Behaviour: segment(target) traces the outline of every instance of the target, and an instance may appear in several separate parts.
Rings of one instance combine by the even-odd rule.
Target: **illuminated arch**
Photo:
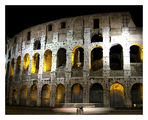
[[[35,53],[33,56],[32,61],[32,67],[31,72],[32,74],[37,73],[38,73],[39,69],[39,65],[40,57],[39,53]]]
[[[47,84],[46,84],[42,87],[41,100],[42,106],[46,106],[50,104],[50,86]]]
[[[65,99],[65,88],[63,84],[59,84],[58,86],[57,84],[56,91],[56,101],[55,99],[57,105],[59,103],[64,103]]]
[[[103,89],[102,85],[98,84],[100,83],[94,83],[96,84],[92,84],[90,88],[89,101],[91,103],[103,103]]]
[[[14,57],[11,61],[10,74],[10,76],[13,76],[14,74]]]
[[[23,85],[20,90],[20,104],[22,105],[26,105],[27,97],[27,86],[25,85]]]
[[[84,58],[84,52],[83,48],[79,45],[77,46],[75,46],[72,51],[72,66],[80,67],[83,66]]]
[[[133,63],[138,63],[143,61],[143,49],[141,45],[137,43],[136,43],[132,44],[132,46],[130,48],[130,62]]]
[[[123,53],[122,46],[119,44],[115,45],[110,48],[110,69],[113,70],[122,70],[123,68]]]
[[[93,46],[91,49],[89,59],[89,69],[95,70],[94,71],[102,68],[103,66],[103,50],[101,46],[95,45],[97,46]]]
[[[35,106],[37,105],[37,85],[32,85],[30,89],[30,105]]]
[[[29,66],[29,54],[27,54],[29,53],[25,54],[23,61],[23,68],[24,72],[26,70],[28,70]]]
[[[46,50],[44,54],[44,58],[43,67],[43,72],[46,72],[51,71],[52,59],[52,51],[50,50]]]
[[[136,83],[132,86],[131,91],[131,98],[132,104],[134,107],[138,107],[138,105],[141,105],[143,104],[143,87],[142,83]],[[141,107],[142,106],[140,106],[140,107]]]
[[[115,83],[111,85],[110,88],[110,103],[111,107],[123,107],[124,105],[124,101],[125,97],[124,92],[124,88],[121,84],[117,83]]]
[[[18,56],[16,60],[16,73],[19,73],[21,68],[21,56]]]
[[[64,48],[60,48],[57,53],[57,68],[61,66],[65,66],[66,64],[66,49]]]
[[[77,83],[73,85],[71,89],[71,102],[74,103],[83,103],[83,87],[78,83]]]

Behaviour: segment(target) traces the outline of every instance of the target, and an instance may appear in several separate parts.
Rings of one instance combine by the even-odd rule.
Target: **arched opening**
[[[96,71],[102,68],[103,68],[103,51],[101,47],[98,47],[94,48],[91,52],[91,70]]]
[[[122,70],[123,68],[123,54],[121,45],[116,45],[112,47],[111,46],[110,53],[110,69],[113,70]]]
[[[84,51],[82,47],[78,46],[77,46],[73,49],[72,54],[72,67],[75,68],[83,67],[84,57]]]
[[[30,91],[30,105],[35,106],[37,105],[37,86],[36,85],[32,85]]]
[[[138,45],[134,45],[130,47],[130,62],[133,63],[141,63],[143,59],[142,51],[142,47],[141,49]]]
[[[60,48],[57,53],[57,68],[60,67],[65,67],[66,63],[66,49],[62,48]]]
[[[89,102],[92,103],[99,103],[101,106],[103,103],[103,89],[101,85],[97,83],[96,83],[94,84],[90,87],[90,89]]]
[[[23,61],[23,69],[24,71],[28,71],[29,65],[29,54],[27,54],[29,53],[25,54]]]
[[[111,85],[110,88],[110,106],[113,107],[124,107],[124,97],[125,99],[124,92],[124,88],[121,84],[117,83],[115,83]]]
[[[83,103],[83,89],[81,85],[77,83],[73,85],[71,91],[71,102],[74,103]]]
[[[10,76],[13,76],[14,74],[14,57],[11,61],[11,65],[10,72]]]
[[[16,62],[16,74],[19,74],[21,67],[21,56],[18,56]]]
[[[50,50],[46,50],[44,54],[44,58],[43,67],[43,72],[46,72],[51,71],[52,59],[52,51]]]
[[[50,86],[47,84],[45,84],[42,88],[41,101],[42,106],[46,106],[50,105]]]
[[[65,99],[65,88],[63,84],[59,84],[58,86],[57,84],[56,91],[56,104],[63,103],[64,103]]]
[[[12,105],[16,105],[17,103],[17,87],[15,85],[12,90]]]
[[[91,39],[91,43],[94,42],[103,42],[103,38],[101,33],[93,35]]]
[[[25,85],[23,85],[20,90],[20,105],[26,105],[27,97],[27,86]]]
[[[39,69],[39,67],[40,55],[37,53],[36,52],[33,56],[32,63],[32,67],[31,72],[32,74],[37,73],[38,73]]]
[[[34,43],[34,50],[36,50],[41,49],[41,45],[40,40],[36,40]]]
[[[131,91],[131,95],[132,103],[133,107],[142,107],[143,101],[143,85],[141,83],[137,83],[133,85]]]

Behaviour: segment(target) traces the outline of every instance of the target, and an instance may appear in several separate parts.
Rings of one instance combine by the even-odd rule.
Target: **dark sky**
[[[6,37],[12,38],[10,37],[12,37],[19,32],[29,27],[42,23],[57,19],[65,17],[70,17],[74,16],[92,14],[97,13],[112,12],[129,11],[131,14],[135,24],[137,25],[135,26],[141,27],[143,23],[142,24],[143,18],[143,7],[141,6],[10,6],[6,5],[5,10],[6,10],[5,14],[6,20]]]

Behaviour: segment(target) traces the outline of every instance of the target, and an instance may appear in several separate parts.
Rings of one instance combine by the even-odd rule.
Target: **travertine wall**
[[[6,81],[7,97],[7,103],[12,104],[12,95],[13,87],[16,86],[17,90],[17,104],[19,104],[20,96],[20,92],[21,86],[26,85],[27,87],[27,100],[26,105],[30,105],[30,89],[32,85],[37,84],[37,105],[40,106],[41,104],[41,94],[43,85],[47,84],[50,85],[50,106],[55,106],[55,96],[56,86],[59,84],[63,84],[65,87],[65,103],[71,103],[71,89],[74,84],[78,83],[82,86],[83,90],[83,103],[89,103],[89,98],[90,86],[95,83],[99,83],[103,87],[104,97],[104,106],[110,107],[110,86],[115,83],[120,83],[124,87],[125,95],[125,104],[128,108],[132,106],[131,97],[131,87],[136,83],[142,83],[142,63],[138,63],[130,64],[130,47],[133,45],[138,45],[142,46],[143,42],[142,37],[142,29],[137,28],[133,22],[129,13],[123,13],[109,13],[89,15],[83,16],[79,16],[71,18],[65,18],[41,24],[27,29],[21,32],[15,36],[9,41],[7,45],[6,62],[6,69],[9,62],[14,58],[15,62],[14,67],[16,64],[16,60],[18,56],[21,56],[21,73],[15,73],[15,67],[14,68],[14,74],[12,77],[8,72]],[[110,66],[109,55],[111,47],[118,44],[122,45],[123,55],[123,70],[110,70]],[[91,61],[90,58],[91,54],[91,50],[98,46],[102,47],[103,51],[103,69],[96,72],[90,73],[90,65]],[[84,51],[84,63],[83,68],[77,71],[72,71],[72,49],[77,46],[81,46]],[[52,62],[51,71],[47,72],[43,72],[43,62],[44,54],[46,50],[52,50]],[[57,60],[57,53],[60,48],[66,48],[66,66],[62,68],[56,68]],[[31,74],[31,70],[33,55],[38,52],[40,56],[39,67],[39,72],[35,74]],[[29,68],[26,74],[23,71],[23,59],[26,53],[30,54],[29,55]],[[94,34],[98,34],[99,31],[102,34],[103,42],[95,42],[91,43],[91,39]],[[122,19],[123,15],[127,15],[129,19],[128,26],[123,27]],[[35,39],[36,40],[40,40],[41,45],[41,49],[37,50],[33,49]],[[93,19],[99,19],[99,29],[93,29]],[[60,29],[60,22],[66,22],[66,28]],[[31,39],[27,41],[27,32],[31,32]],[[52,31],[48,31],[47,26],[52,23]],[[11,52],[11,56],[12,57],[8,58],[9,50]]]

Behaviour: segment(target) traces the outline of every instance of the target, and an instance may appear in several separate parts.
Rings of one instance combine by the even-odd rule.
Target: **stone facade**
[[[130,63],[130,49],[132,45],[138,46],[141,51],[141,57],[142,55],[142,46],[143,42],[142,33],[142,28],[137,28],[128,12],[115,13],[94,14],[90,15],[80,16],[69,18],[65,18],[41,24],[27,29],[21,32],[16,35],[10,40],[6,46],[6,104],[27,105],[29,106],[34,105],[41,106],[43,101],[43,86],[46,85],[50,86],[50,97],[47,97],[49,102],[46,102],[48,106],[56,106],[57,86],[61,83],[64,87],[64,96],[62,104],[67,105],[72,104],[72,91],[73,85],[78,84],[82,87],[82,103],[90,103],[90,89],[93,84],[97,83],[102,86],[103,96],[103,102],[101,106],[107,107],[111,107],[111,86],[115,83],[122,85],[124,89],[124,106],[129,107],[133,106],[131,91],[133,84],[143,84],[142,67],[142,60],[139,62]],[[122,58],[122,69],[117,70],[111,69],[110,65],[111,63],[111,51],[112,46],[120,45],[122,49],[121,53],[123,57]],[[91,51],[96,48],[101,48],[103,53],[102,60],[103,64],[102,68],[96,71],[91,70],[92,66],[91,59],[92,55]],[[83,66],[76,69],[74,68],[72,63],[73,59],[72,55],[75,54],[74,51],[75,48],[83,48]],[[51,70],[44,72],[44,53],[48,50],[52,51],[51,60]],[[64,48],[66,51],[66,60],[64,65],[57,67],[58,61],[62,61],[63,54],[58,59],[58,52],[60,48]],[[32,73],[33,61],[35,52],[39,54],[38,72]],[[29,64],[27,70],[24,70],[24,58],[27,53],[29,54]],[[91,42],[93,36],[100,33],[103,39],[102,41]],[[19,72],[16,73],[17,59],[21,55],[20,68]],[[99,26],[94,26],[94,20],[97,20]],[[39,41],[39,44],[35,45],[35,41]],[[31,98],[31,94],[37,94],[32,97]],[[12,64],[12,58],[15,61]],[[34,103],[30,101],[36,101]],[[34,88],[31,86],[36,86]]]

